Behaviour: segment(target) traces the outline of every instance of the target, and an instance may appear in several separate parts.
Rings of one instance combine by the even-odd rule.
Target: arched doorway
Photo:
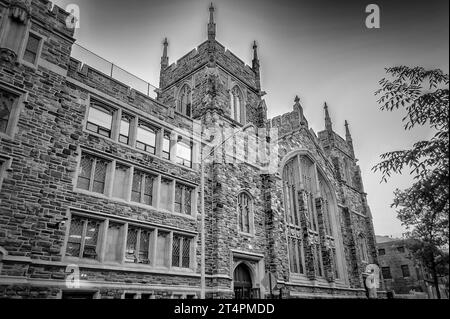
[[[248,299],[259,298],[255,294],[257,289],[253,289],[253,287],[250,269],[244,263],[240,263],[236,268],[233,275],[234,285],[235,299]]]

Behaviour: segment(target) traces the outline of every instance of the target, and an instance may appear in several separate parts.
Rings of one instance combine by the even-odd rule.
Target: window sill
[[[239,231],[238,234],[245,237],[249,238],[253,238],[252,239],[256,237],[255,234],[243,232],[241,231]]]
[[[81,268],[89,268],[121,271],[142,272],[163,274],[184,275],[192,275],[197,276],[194,270],[190,268],[166,267],[136,264],[123,262],[101,262],[97,260],[93,260],[81,258],[71,257],[63,257],[62,262],[65,263],[73,263],[77,264]]]
[[[74,187],[74,192],[80,194],[99,198],[114,202],[116,203],[128,205],[132,207],[137,207],[149,210],[152,210],[157,212],[169,214],[173,216],[178,216],[193,220],[196,220],[196,216],[183,214],[178,213],[163,209],[158,209],[153,206],[143,204],[139,203],[131,202],[121,199],[105,196],[107,195],[92,192]]]

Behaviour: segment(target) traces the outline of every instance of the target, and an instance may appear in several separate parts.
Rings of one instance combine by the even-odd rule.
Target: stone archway
[[[253,284],[252,280],[251,271],[248,266],[244,263],[240,263],[234,270],[233,279],[234,291],[235,295],[235,299],[253,299],[259,297],[255,295],[255,289],[253,289]]]

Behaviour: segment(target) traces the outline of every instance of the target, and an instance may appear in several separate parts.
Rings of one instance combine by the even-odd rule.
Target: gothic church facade
[[[265,298],[272,296],[286,298],[365,298],[362,275],[367,264],[377,263],[373,225],[348,125],[345,139],[335,132],[325,103],[325,129],[317,134],[309,126],[299,98],[295,99],[292,112],[268,119],[256,44],[251,68],[217,41],[213,6],[209,10],[208,39],[175,63],[169,65],[168,42],[164,41],[159,88],[154,99],[72,57],[73,31],[66,24],[68,13],[47,1],[0,0],[0,296],[30,298]],[[267,279],[269,272],[276,284],[270,289]]]

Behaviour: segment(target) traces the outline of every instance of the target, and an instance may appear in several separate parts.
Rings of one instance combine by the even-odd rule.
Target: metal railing
[[[134,75],[104,58],[80,45],[75,43],[72,47],[72,57],[89,66],[122,83],[127,86],[148,96],[155,99],[157,95],[155,90],[159,89],[150,83]]]

